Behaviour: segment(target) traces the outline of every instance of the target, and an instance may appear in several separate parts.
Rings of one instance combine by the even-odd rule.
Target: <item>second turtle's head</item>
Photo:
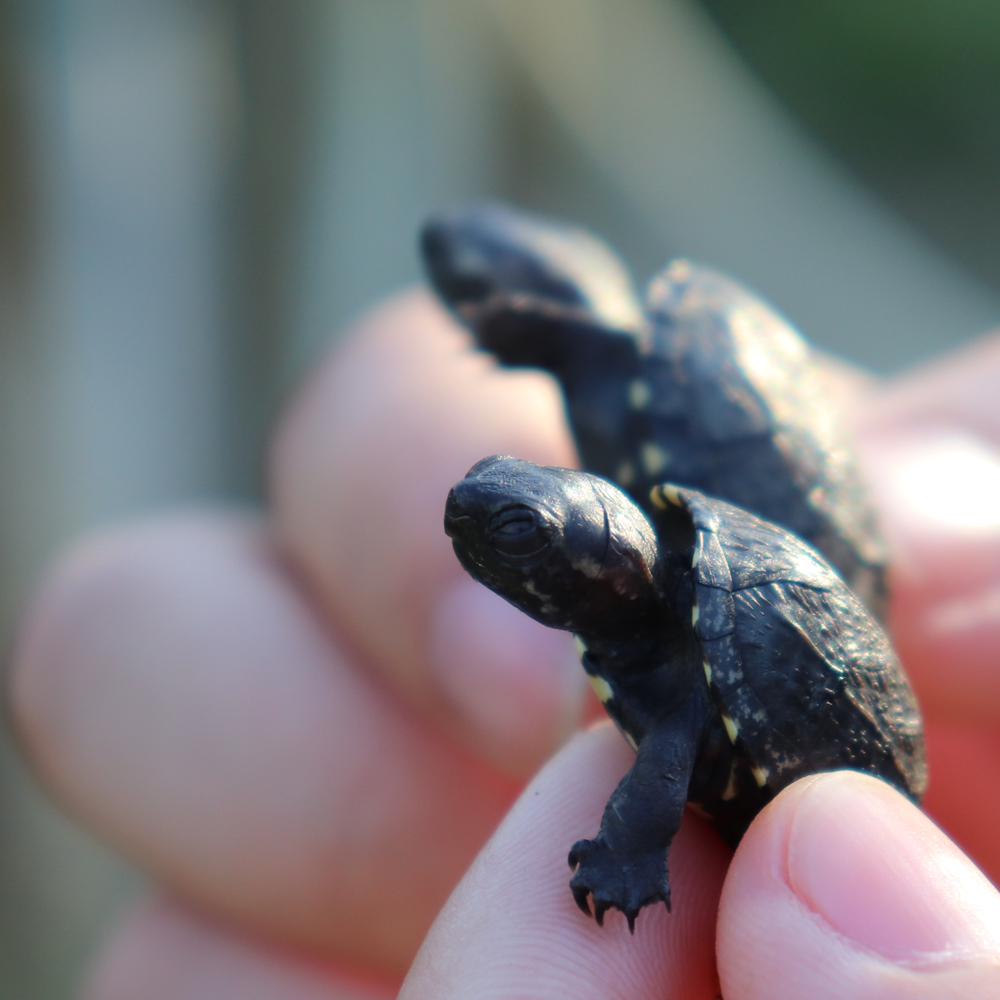
[[[642,325],[641,309],[625,266],[611,248],[585,230],[514,209],[498,203],[486,203],[428,219],[421,233],[421,250],[427,272],[436,290],[460,315],[485,303],[492,296],[528,295],[547,302],[577,307],[613,329],[634,329]]]
[[[655,532],[642,511],[614,486],[588,473],[542,466],[508,457],[494,456],[478,462],[448,496],[444,527],[464,568],[478,580],[540,622],[552,627],[607,636],[630,634],[660,612],[662,600],[659,584],[659,551]]]
[[[610,248],[588,232],[490,202],[428,220],[421,233],[421,249],[426,271],[437,293],[473,332],[480,346],[495,354],[505,365],[539,367],[561,375],[572,367],[632,364],[637,338],[646,336],[646,323],[626,267]]]

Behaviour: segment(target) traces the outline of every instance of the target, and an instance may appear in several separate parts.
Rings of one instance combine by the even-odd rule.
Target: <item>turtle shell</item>
[[[655,485],[657,474],[742,507],[797,534],[819,549],[880,618],[885,605],[884,552],[864,485],[814,351],[784,319],[736,283],[708,269],[676,260],[651,282],[646,305],[652,326],[652,351],[644,358],[640,377],[648,386],[643,426],[635,431],[639,444],[627,474],[634,470],[633,490],[639,494]]]
[[[685,488],[662,486],[653,491],[659,533],[664,544],[690,553],[693,600],[692,623],[703,652],[704,674],[729,736],[750,767],[759,786],[774,793],[804,774],[839,768],[857,768],[886,779],[919,801],[926,789],[926,766],[919,709],[887,636],[841,579],[811,547],[789,532],[736,507]]]

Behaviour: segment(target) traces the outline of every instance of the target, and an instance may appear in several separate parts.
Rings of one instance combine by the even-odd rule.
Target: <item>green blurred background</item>
[[[9,647],[17,614],[45,562],[74,535],[115,519],[205,498],[258,503],[262,441],[280,400],[344,322],[379,296],[418,277],[412,234],[427,210],[484,196],[500,196],[592,225],[620,246],[643,279],[671,254],[691,255],[721,266],[762,290],[821,345],[885,373],[917,362],[987,329],[1000,318],[1000,170],[1000,9],[985,0],[754,0],[303,0],[0,0],[0,628]],[[0,998],[71,998],[87,961],[121,906],[142,890],[141,880],[48,806],[18,763],[8,738],[0,755]]]
[[[807,4],[786,0],[705,0],[704,7],[761,78],[810,132],[893,207],[987,283],[1000,283],[1000,244],[996,237],[1000,223],[1000,7],[988,0],[912,0],[813,0]]]

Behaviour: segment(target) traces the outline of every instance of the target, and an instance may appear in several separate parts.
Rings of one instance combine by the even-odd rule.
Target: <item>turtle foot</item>
[[[604,913],[615,907],[625,915],[631,933],[633,933],[637,914],[645,906],[662,901],[670,911],[670,891],[666,862],[666,851],[633,854],[615,853],[599,837],[594,840],[583,840],[576,843],[569,853],[569,865],[576,870],[569,884],[577,905],[586,915],[591,915],[588,897],[593,899],[593,915],[599,925],[603,925]]]

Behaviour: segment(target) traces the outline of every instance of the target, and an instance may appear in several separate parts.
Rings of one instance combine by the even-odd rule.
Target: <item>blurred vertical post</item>
[[[415,233],[427,212],[444,204],[485,196],[501,187],[511,137],[504,132],[504,77],[495,36],[476,5],[445,0],[328,0],[322,25],[326,57],[315,82],[317,110],[307,153],[308,171],[301,196],[295,292],[288,365],[298,371],[329,342],[332,332],[379,297],[419,278]]]
[[[222,9],[178,0],[40,0],[11,10],[11,40],[18,42],[20,94],[29,124],[13,153],[33,180],[31,266],[6,270],[18,293],[6,296],[0,360],[0,557],[4,622],[55,547],[83,528],[154,507],[227,491],[232,475],[222,415],[228,392],[220,332],[224,319],[221,194],[230,154],[234,106],[231,42]],[[108,912],[129,881],[124,872],[40,801],[4,748],[0,792],[0,996],[16,998],[64,997],[100,927],[95,915]]]

